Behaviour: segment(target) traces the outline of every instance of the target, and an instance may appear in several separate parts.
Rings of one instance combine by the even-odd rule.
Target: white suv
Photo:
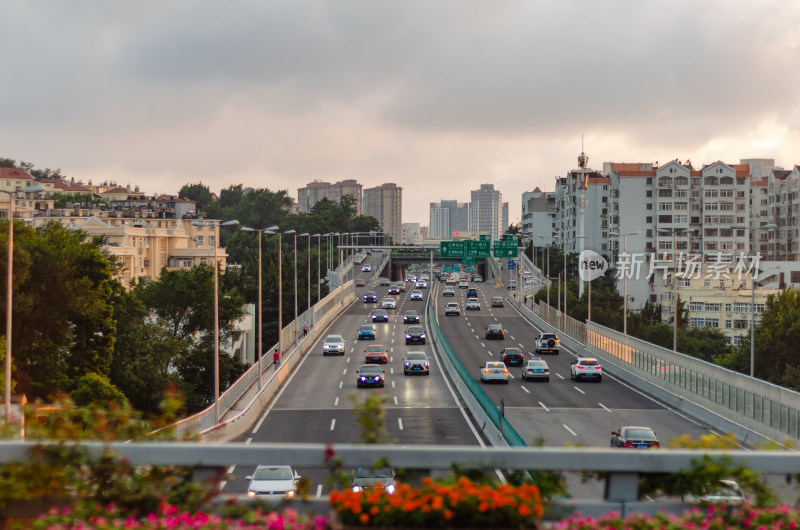
[[[322,349],[323,347],[323,355],[333,354],[344,355],[345,349],[345,342],[342,335],[328,335],[323,342]]]
[[[457,302],[448,302],[445,308],[445,316],[452,315],[459,316],[460,314],[460,308]]]
[[[541,333],[537,338],[535,344],[535,350],[536,354],[545,352],[558,354],[560,350],[560,341],[554,333]]]
[[[594,358],[587,358],[581,357],[571,363],[570,368],[570,373],[571,379],[577,381],[581,379],[595,379],[599,383],[602,379],[602,369],[598,360]]]

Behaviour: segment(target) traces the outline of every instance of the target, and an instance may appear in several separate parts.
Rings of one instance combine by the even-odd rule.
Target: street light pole
[[[755,317],[755,281],[756,277],[755,268],[751,272],[751,311],[750,334],[750,376],[755,378],[754,371],[754,339]],[[759,227],[751,226],[735,225],[731,227],[733,229],[750,230],[751,238],[751,253],[755,251],[757,254],[755,239],[755,233],[759,230],[770,230],[778,227],[775,223],[770,223]]]
[[[627,272],[623,270],[624,298],[624,304],[623,309],[624,313],[623,318],[623,334],[627,336]],[[612,236],[621,237],[623,238],[623,254],[627,257],[627,236],[640,234],[640,231],[633,231],[635,232],[624,233],[626,234],[615,233],[611,233]]]
[[[588,282],[588,299],[587,318],[587,322],[591,320],[591,312],[592,290],[592,283],[590,279]],[[580,239],[588,239],[588,250],[591,250],[591,236],[582,235],[577,237]],[[583,280],[579,278],[582,285]]]
[[[11,379],[12,357],[11,344],[12,346],[12,335],[13,269],[13,259],[14,221],[13,217],[14,213],[14,202],[15,198],[13,194],[9,193],[8,196],[9,201],[8,214],[9,227],[8,238],[7,279],[6,316],[6,341],[5,364],[5,419],[7,424],[11,424]]]
[[[311,235],[308,233],[304,233],[300,236],[307,236],[307,244],[308,242],[307,251],[307,312],[311,307],[311,288],[310,277],[311,271],[310,267],[311,251],[311,241],[310,243]],[[306,320],[306,324],[307,326],[308,315],[307,313]]]
[[[669,229],[661,228],[659,232],[667,234],[671,233],[673,237],[672,256],[673,254],[673,304],[674,318],[673,341],[673,351],[677,353],[677,342],[678,316],[678,288],[677,252],[677,234],[684,234],[692,230],[685,228],[678,229],[674,228]]]
[[[238,225],[240,223],[234,219],[223,223],[213,222],[209,222],[209,227],[215,231],[214,254],[214,335],[214,395],[215,417],[215,424],[218,424],[220,415],[219,406],[219,305],[219,292],[218,269],[219,227],[224,226]],[[194,222],[195,226],[203,226],[203,222]]]
[[[318,238],[318,264],[317,285],[318,289],[317,290],[318,298],[317,303],[320,303],[321,297],[321,239],[323,235],[319,233],[312,236]]]

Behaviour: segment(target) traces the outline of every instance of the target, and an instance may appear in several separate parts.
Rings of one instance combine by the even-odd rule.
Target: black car
[[[522,366],[524,363],[524,354],[520,349],[515,347],[506,348],[500,352],[502,355],[502,359],[506,366]]]
[[[367,291],[363,296],[364,303],[377,303],[378,299],[378,297],[376,293],[372,291]]]
[[[413,310],[409,310],[405,312],[403,318],[403,322],[407,324],[408,323],[420,323],[420,316],[418,312]]]
[[[366,364],[361,366],[360,370],[356,372],[357,376],[357,388],[366,387],[385,387],[385,371],[379,366],[375,364]]]
[[[426,335],[423,328],[420,326],[412,326],[407,329],[405,335],[405,340],[406,344],[418,343],[422,344],[426,344]]]
[[[371,317],[373,322],[389,322],[389,316],[387,311],[383,309],[376,309],[371,313]]]
[[[638,426],[624,426],[611,433],[610,447],[633,448],[649,449],[650,448],[659,448],[660,446],[655,433],[651,428]]]
[[[491,324],[486,328],[485,339],[495,339],[504,340],[504,330],[501,324]]]

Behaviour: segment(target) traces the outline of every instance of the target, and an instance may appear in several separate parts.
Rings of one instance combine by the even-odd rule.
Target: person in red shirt
[[[281,355],[278,349],[277,348],[274,352],[273,357],[273,363],[276,368],[279,364]]]

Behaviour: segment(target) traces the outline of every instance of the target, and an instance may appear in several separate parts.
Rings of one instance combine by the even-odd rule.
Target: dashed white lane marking
[[[538,402],[541,407],[547,412],[550,412],[550,409],[541,402]]]
[[[340,381],[339,385],[339,389],[343,388],[343,381]]]
[[[336,397],[335,400],[334,406],[338,406],[339,401],[339,397]]]
[[[321,484],[319,484],[317,488],[317,492],[316,496],[317,498],[321,498],[322,491],[323,485]]]
[[[346,375],[347,371],[347,369],[344,369],[342,375]]]
[[[579,388],[575,386],[573,388],[582,394],[584,394],[586,393]]]
[[[395,383],[396,382],[392,381],[392,388],[395,388]]]
[[[403,430],[403,423],[401,418],[398,418],[399,430]]]
[[[599,405],[604,409],[609,412],[613,412],[612,410],[607,407],[603,404],[598,402],[598,406]]]
[[[334,430],[336,420],[334,419],[333,418],[331,422],[330,429],[331,431]]]
[[[556,376],[563,380],[566,379],[563,376],[557,373],[556,372]]]
[[[562,424],[562,425],[568,432],[572,434],[572,435],[577,437],[577,434],[565,424]]]
[[[530,391],[524,386],[521,387],[523,391],[530,394]]]

